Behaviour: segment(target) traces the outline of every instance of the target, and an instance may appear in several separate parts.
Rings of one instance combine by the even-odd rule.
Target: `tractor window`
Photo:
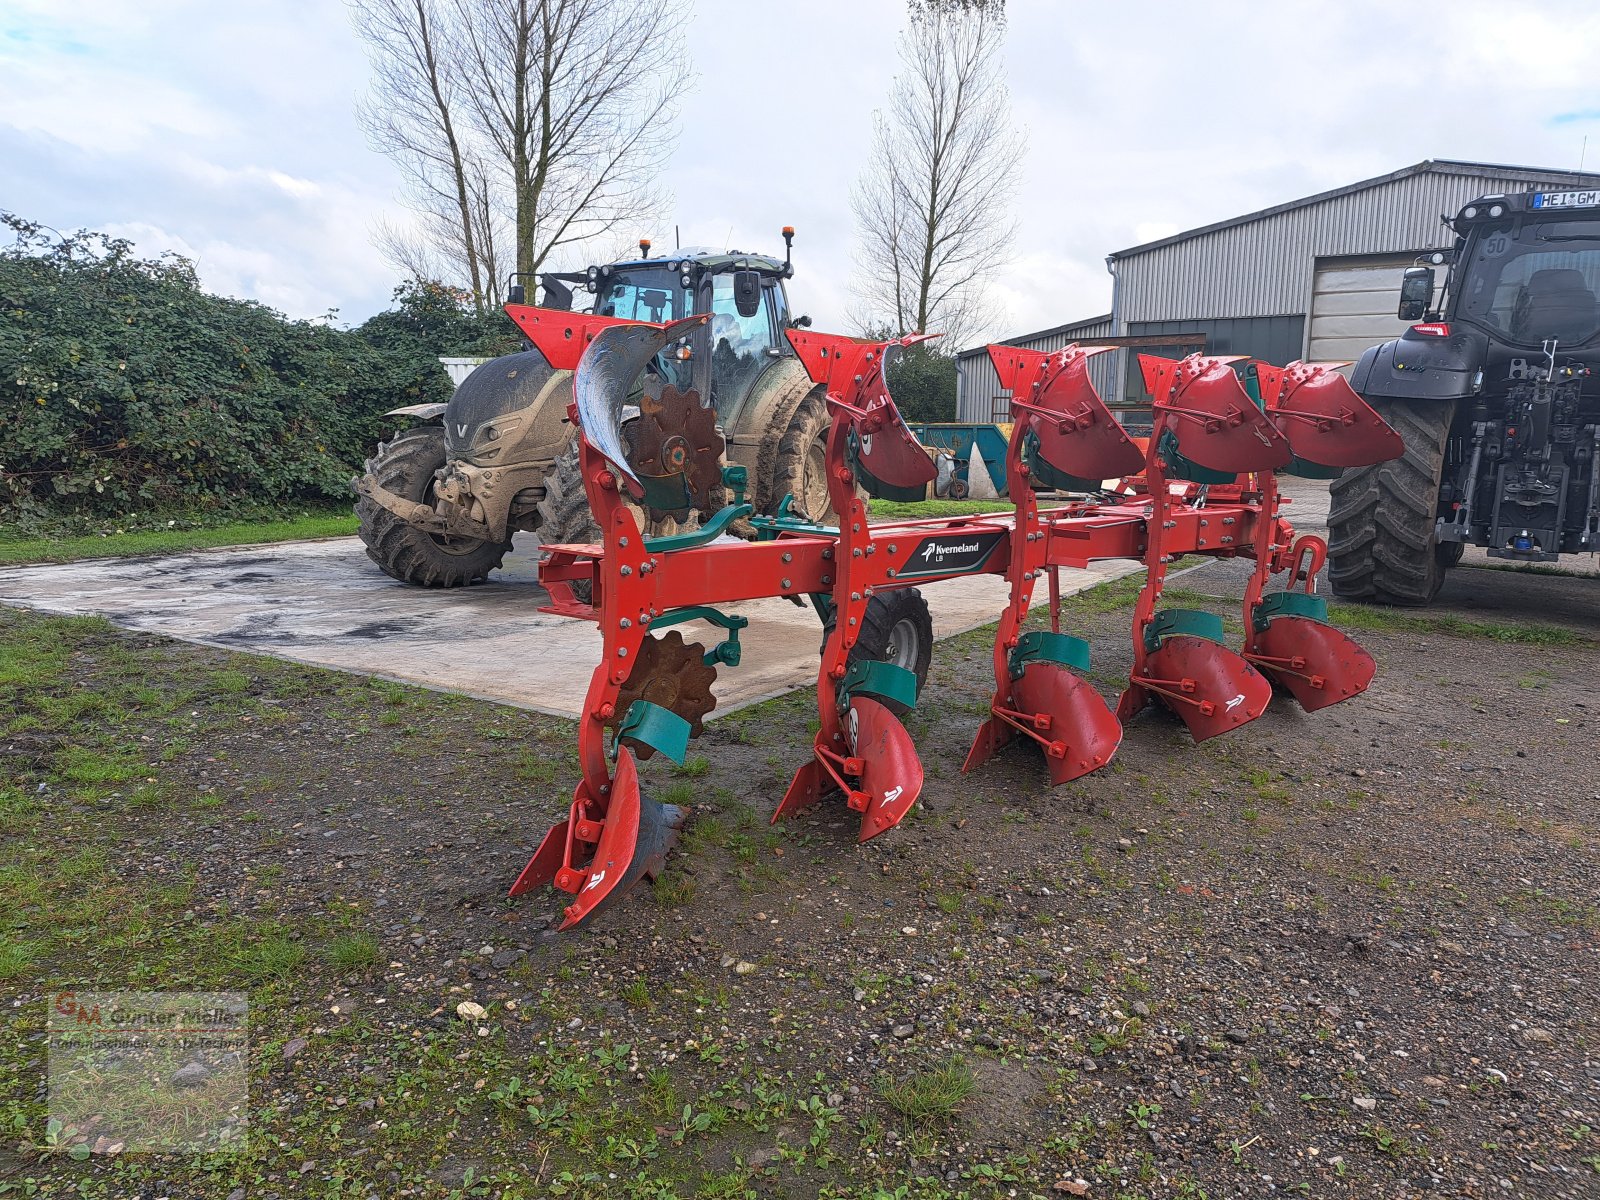
[[[692,301],[689,293],[683,289],[678,275],[667,269],[631,269],[623,273],[614,273],[606,277],[595,300],[594,314],[655,323],[670,322],[692,314]]]
[[[1488,229],[1477,236],[1465,274],[1458,310],[1462,316],[1479,320],[1514,341],[1534,346],[1551,337],[1568,344],[1586,342],[1600,330],[1600,223],[1588,222],[1529,222],[1518,233],[1510,226]]]
[[[720,275],[713,278],[711,309],[712,377],[719,405],[725,401],[736,402],[770,363],[779,344],[774,315],[774,287],[763,285],[761,307],[752,318],[741,317],[736,310],[732,275]]]
[[[693,314],[692,293],[683,288],[678,274],[670,269],[645,267],[612,273],[603,280],[595,297],[594,314],[664,324]],[[651,367],[652,372],[681,390],[692,386],[691,370],[688,364],[677,359],[669,347],[667,352],[657,356]]]

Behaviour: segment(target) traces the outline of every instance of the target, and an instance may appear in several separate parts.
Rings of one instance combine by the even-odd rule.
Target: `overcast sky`
[[[1437,157],[1576,168],[1588,136],[1588,166],[1600,168],[1600,10],[1591,2],[1507,0],[1491,3],[1088,3],[1011,0],[1006,69],[1016,119],[1030,150],[992,189],[1020,220],[1013,256],[992,287],[994,337],[1104,313],[1111,302],[1104,257],[1113,250]],[[0,207],[62,229],[88,226],[133,238],[145,252],[175,249],[196,259],[205,286],[308,318],[333,309],[353,323],[386,306],[398,276],[370,243],[378,219],[403,217],[394,169],[367,146],[352,109],[367,84],[367,65],[340,0],[258,0],[239,6],[208,0],[0,0]],[[687,38],[695,72],[669,186],[674,206],[642,234],[670,247],[675,223],[690,242],[781,251],[780,225],[798,227],[793,301],[823,328],[845,329],[853,234],[849,195],[896,67],[895,38],[905,7],[897,0],[700,0]]]

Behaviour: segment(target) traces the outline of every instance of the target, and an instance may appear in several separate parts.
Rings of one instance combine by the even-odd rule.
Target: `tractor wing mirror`
[[[1416,266],[1406,269],[1403,279],[1397,316],[1402,321],[1417,321],[1423,319],[1431,303],[1435,284],[1435,272],[1431,266]]]
[[[748,319],[758,315],[761,305],[761,277],[758,271],[742,270],[733,273],[733,287],[736,311],[740,317]]]

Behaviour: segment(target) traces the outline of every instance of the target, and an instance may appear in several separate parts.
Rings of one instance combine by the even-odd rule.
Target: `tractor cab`
[[[1405,273],[1398,314],[1401,319],[1425,323],[1414,332],[1421,337],[1450,337],[1449,326],[1456,325],[1515,355],[1529,350],[1541,355],[1590,347],[1600,336],[1600,190],[1485,196],[1465,206],[1449,224],[1457,235],[1452,252],[1434,252]],[[1444,289],[1435,305],[1436,265],[1447,265]],[[1600,356],[1600,348],[1585,356]]]
[[[652,258],[650,240],[640,240],[640,258],[589,267],[584,272],[540,274],[543,307],[570,310],[582,302],[571,285],[579,285],[592,298],[586,307],[591,314],[661,324],[709,313],[712,319],[666,349],[646,368],[666,384],[684,392],[693,389],[709,397],[723,424],[735,424],[758,381],[776,361],[795,356],[784,333],[792,326],[809,324],[809,318],[792,319],[784,282],[794,274],[789,252],[782,261],[766,255],[688,246]],[[786,246],[792,245],[793,230],[784,228]]]

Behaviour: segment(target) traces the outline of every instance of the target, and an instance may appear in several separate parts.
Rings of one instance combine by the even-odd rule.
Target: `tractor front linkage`
[[[881,342],[791,330],[788,337],[812,378],[825,384],[833,420],[826,448],[829,494],[839,525],[825,526],[785,504],[775,516],[753,516],[736,467],[722,472],[731,501],[693,532],[646,539],[637,514],[662,497],[688,497],[690,466],[720,452],[710,420],[664,429],[663,476],[640,476],[624,453],[623,406],[642,373],[641,412],[665,412],[649,365],[703,317],[664,326],[513,306],[513,315],[554,367],[576,370],[570,416],[580,427],[581,474],[604,544],[550,546],[540,573],[555,612],[598,621],[603,650],[587,691],[578,736],[582,775],[567,818],[550,829],[510,891],[513,896],[550,884],[571,895],[558,924],[572,929],[661,867],[686,814],[643,793],[638,764],[658,751],[680,761],[715,701],[709,690],[717,665],[737,665],[744,619],[720,607],[775,595],[813,603],[828,626],[816,683],[819,723],[812,750],[777,806],[774,822],[835,794],[859,815],[862,842],[896,826],[919,798],[924,770],[900,716],[917,702],[918,677],[904,666],[855,653],[874,596],[958,576],[1000,574],[1010,584],[994,642],[995,694],[963,768],[972,771],[1012,740],[1037,743],[1057,785],[1103,767],[1118,749],[1123,723],[1154,702],[1173,710],[1198,742],[1259,717],[1278,683],[1309,712],[1363,692],[1375,673],[1371,657],[1331,625],[1313,583],[1327,552],[1321,538],[1295,535],[1280,513],[1275,469],[1317,474],[1398,456],[1401,440],[1331,369],[1296,363],[1282,370],[1251,364],[1243,380],[1226,358],[1140,359],[1155,402],[1153,432],[1144,445],[1127,435],[1097,394],[1085,368],[1094,347],[1044,353],[992,345],[990,355],[1014,402],[1007,465],[1014,513],[870,523],[861,490],[923,488],[935,466],[903,421],[886,384],[886,369],[910,338]],[[1089,667],[1088,643],[1061,631],[1058,568],[1114,558],[1141,561],[1147,576],[1133,613],[1134,671],[1115,711],[1081,675]],[[1244,645],[1225,646],[1221,620],[1208,612],[1158,607],[1169,562],[1193,554],[1254,560],[1244,599]],[[1030,483],[1104,495],[1107,480],[1120,480],[1108,502],[1076,502],[1041,512]],[[709,651],[663,629],[693,618],[721,626],[727,639]],[[1039,582],[1049,585],[1050,628],[1023,629]],[[718,537],[743,519],[757,532],[750,542]]]

